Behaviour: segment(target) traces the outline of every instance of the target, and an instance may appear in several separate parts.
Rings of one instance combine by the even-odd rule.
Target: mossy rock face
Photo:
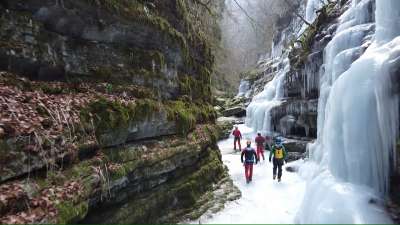
[[[212,189],[212,185],[218,182],[225,172],[224,167],[220,159],[219,151],[214,149],[209,148],[202,151],[202,156],[197,164],[192,169],[188,170],[184,168],[176,168],[175,173],[180,174],[166,183],[134,197],[130,198],[121,205],[110,208],[98,209],[87,217],[83,222],[96,223],[153,223],[178,222],[180,217],[185,213],[189,212],[191,208],[195,206],[197,201],[203,194]],[[178,210],[182,210],[180,215],[175,214]],[[164,210],[159,210],[161,208]]]
[[[123,84],[127,83],[146,86],[154,91],[160,91],[157,97],[165,99],[177,99],[181,93],[180,87],[178,74],[182,74],[189,79],[196,80],[190,86],[193,99],[209,101],[211,94],[211,74],[213,73],[214,61],[212,46],[219,46],[217,17],[206,11],[203,6],[191,0],[156,1],[126,0],[117,1],[111,0],[81,0],[77,1],[63,0],[63,7],[53,1],[47,0],[40,3],[35,3],[18,0],[5,0],[4,7],[8,9],[1,17],[2,26],[0,38],[0,44],[5,51],[14,53],[7,55],[8,59],[4,68],[20,73],[33,79],[62,80],[73,82],[107,82],[115,84]],[[211,2],[211,10],[218,9],[223,1],[219,0]],[[60,90],[46,90],[51,92]],[[20,9],[23,4],[24,11]]]
[[[215,111],[213,107],[207,104],[195,104],[183,101],[175,101],[167,103],[168,116],[169,120],[176,121],[177,129],[181,134],[186,134],[190,131],[195,127],[197,123],[203,123],[214,122],[217,116]]]
[[[82,109],[81,114],[81,120],[84,125],[87,129],[94,128],[95,133],[101,145],[107,146],[110,145],[116,145],[119,143],[124,143],[127,137],[128,133],[128,124],[130,120],[130,116],[134,113],[134,106],[130,104],[128,105],[123,105],[121,102],[117,101],[112,102],[105,99],[100,99],[90,103],[86,108]]]
[[[17,177],[30,172],[43,168],[46,164],[43,158],[40,154],[31,154],[23,149],[30,141],[30,137],[18,137],[20,138],[0,139],[0,182]]]
[[[87,107],[82,109],[80,114],[81,120],[87,130],[95,129],[94,130],[98,140],[102,146],[113,146],[125,143],[127,141],[133,137],[129,138],[131,134],[136,132],[135,127],[144,124],[150,123],[150,119],[161,112],[162,108],[162,104],[150,99],[140,99],[134,102],[124,103],[118,100],[112,101],[101,98],[90,103]],[[166,135],[162,133],[158,134],[155,131],[154,136]],[[166,123],[165,119],[160,118],[160,123]],[[141,129],[145,129],[143,125]]]
[[[195,204],[200,196],[211,189],[213,184],[218,182],[225,172],[220,153],[216,148],[217,130],[214,125],[200,125],[186,137],[178,135],[131,145],[127,147],[111,148],[96,151],[94,156],[61,169],[48,171],[45,178],[33,176],[25,181],[35,187],[35,191],[32,195],[40,197],[46,193],[53,193],[52,190],[60,190],[73,184],[73,188],[78,188],[77,194],[71,196],[66,199],[58,194],[52,194],[49,198],[57,210],[55,218],[46,218],[49,222],[60,223],[89,222],[101,218],[97,222],[103,223],[108,222],[122,223],[129,222],[161,222],[178,221],[181,215],[188,213]],[[166,208],[162,213],[156,207]]]
[[[60,224],[75,223],[82,220],[86,215],[88,211],[88,202],[82,202],[77,204],[67,201],[68,202],[63,202],[57,205],[56,207],[58,211],[58,218],[57,222]]]
[[[185,135],[194,129],[197,123],[203,123],[214,122],[216,118],[216,113],[213,107],[207,104],[193,103],[182,101],[172,101],[163,103],[149,99],[138,99],[131,103],[123,103],[119,101],[112,101],[101,98],[92,102],[86,107],[82,109],[80,114],[81,120],[88,133],[93,129],[101,146],[115,146],[130,141],[179,133]]]

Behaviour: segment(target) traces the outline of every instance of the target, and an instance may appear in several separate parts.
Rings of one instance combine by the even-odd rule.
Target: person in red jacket
[[[234,137],[234,150],[236,150],[236,143],[238,142],[239,151],[241,151],[241,145],[240,140],[242,139],[242,135],[239,129],[237,128],[239,127],[235,127],[234,132],[233,130],[232,134]]]
[[[262,133],[258,133],[257,138],[256,136],[255,140],[257,147],[257,155],[258,159],[260,159],[260,155],[262,156],[263,160],[264,161],[265,161],[264,152],[264,144],[266,141],[266,139],[260,134]]]

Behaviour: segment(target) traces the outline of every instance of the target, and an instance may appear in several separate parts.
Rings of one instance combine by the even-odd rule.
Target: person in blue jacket
[[[247,143],[247,147],[243,149],[242,153],[241,154],[241,161],[244,165],[245,169],[245,172],[246,182],[249,183],[252,181],[253,169],[253,164],[257,164],[259,160],[257,156],[256,151],[255,149],[251,147],[251,141],[249,140],[247,140],[246,145]]]

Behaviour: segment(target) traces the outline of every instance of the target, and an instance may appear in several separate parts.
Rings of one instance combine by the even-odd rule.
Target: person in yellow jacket
[[[270,152],[269,158],[269,162],[271,162],[272,155],[273,157],[273,179],[275,180],[278,175],[278,181],[279,183],[281,181],[282,173],[282,167],[284,163],[286,160],[286,151],[282,143],[282,141],[281,139],[277,139],[275,142],[275,144]]]

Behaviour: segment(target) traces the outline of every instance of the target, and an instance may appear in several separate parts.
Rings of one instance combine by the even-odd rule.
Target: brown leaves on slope
[[[52,186],[41,191],[34,197],[29,197],[22,184],[18,183],[7,184],[0,186],[0,209],[10,209],[7,211],[0,212],[0,224],[17,224],[40,223],[48,223],[55,219],[58,213],[56,205],[69,201],[75,202],[82,197],[83,189],[82,185],[75,181],[65,182],[64,186]],[[16,207],[16,200],[23,204],[21,207]]]
[[[17,78],[12,74],[0,72],[0,129],[0,136],[13,137],[23,135],[30,135],[33,131],[46,132],[50,135],[56,135],[66,130],[66,128],[74,131],[76,129],[75,125],[80,123],[79,113],[81,108],[89,104],[89,102],[99,98],[100,96],[109,100],[118,100],[122,102],[128,102],[135,99],[123,93],[111,94],[97,92],[98,86],[103,84],[93,84],[93,88],[87,84],[81,84],[73,89],[79,89],[79,91],[70,91],[71,84],[56,82],[32,82],[22,78]],[[25,89],[16,84],[10,84],[9,79],[13,79],[16,82],[20,82],[29,83],[30,88]],[[43,91],[43,85],[49,89],[64,90],[57,94],[50,94]],[[40,88],[31,88],[33,87],[42,87]]]
[[[22,91],[17,88],[9,86],[2,86],[0,83],[0,123],[6,134],[8,137],[23,135],[30,135],[34,131],[46,131],[51,135],[56,135],[63,131],[64,128],[71,124],[75,124],[79,122],[79,108],[87,104],[94,96],[76,95],[47,95],[38,91],[28,92]]]

